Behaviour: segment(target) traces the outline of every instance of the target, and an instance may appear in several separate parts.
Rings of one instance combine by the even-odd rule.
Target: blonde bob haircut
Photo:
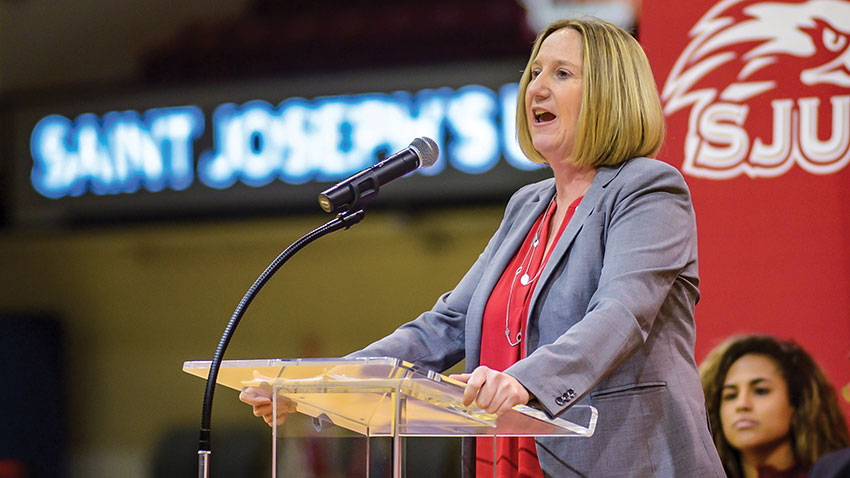
[[[629,33],[610,23],[594,18],[562,20],[551,24],[539,35],[533,47],[530,58],[520,80],[516,121],[519,145],[528,158],[535,162],[546,163],[546,159],[534,148],[526,116],[525,102],[533,63],[539,52],[542,42],[552,33],[565,28],[575,29],[582,36],[582,93],[573,153],[568,160],[580,166],[614,166],[634,157],[655,155],[661,146],[665,133],[664,119],[656,86],[646,55],[638,43]]]

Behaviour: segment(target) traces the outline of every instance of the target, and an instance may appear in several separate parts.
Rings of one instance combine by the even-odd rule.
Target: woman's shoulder
[[[505,220],[511,217],[520,209],[531,202],[546,198],[546,200],[551,198],[555,190],[554,178],[549,178],[536,182],[525,185],[513,193],[509,200],[505,209]]]
[[[622,188],[638,190],[663,188],[671,190],[679,190],[689,194],[687,184],[681,172],[673,166],[663,161],[657,159],[644,157],[637,157],[626,161],[617,166],[610,167],[602,174],[609,176],[607,183],[620,186],[616,189]]]
[[[535,198],[547,193],[550,194],[554,192],[555,183],[554,182],[554,178],[550,177],[533,183],[527,184],[515,191],[511,198],[510,202],[513,202],[516,198],[520,200],[525,199]]]
[[[677,168],[663,161],[654,158],[642,157],[637,157],[626,161],[621,165],[622,171],[627,175],[631,176],[657,178],[669,178],[675,180],[684,181],[682,174]]]
[[[850,476],[850,448],[845,448],[823,456],[815,462],[811,469],[809,476],[812,478],[836,478],[844,476]]]

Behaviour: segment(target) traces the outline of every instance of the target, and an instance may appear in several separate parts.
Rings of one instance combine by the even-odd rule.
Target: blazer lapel
[[[605,189],[616,176],[625,162],[615,167],[599,167],[592,183],[554,247],[548,260],[534,289],[528,311],[533,311],[539,294],[545,287],[558,263],[563,259],[577,234],[581,229],[585,221],[601,199]]]
[[[548,186],[541,189],[536,196],[529,200],[514,213],[514,223],[508,227],[508,232],[504,239],[499,245],[488,264],[470,304],[467,314],[466,335],[467,365],[478,366],[480,351],[481,332],[484,310],[491,294],[497,283],[527,236],[533,224],[542,213],[555,193],[554,180]]]

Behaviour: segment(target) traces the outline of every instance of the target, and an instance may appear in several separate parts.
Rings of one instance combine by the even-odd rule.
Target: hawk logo
[[[662,97],[666,117],[690,107],[682,170],[688,175],[713,179],[728,179],[744,174],[750,177],[776,177],[786,172],[795,164],[812,174],[832,174],[850,163],[850,0],[767,1],[725,0],[714,5],[690,31],[690,42],[676,62],[663,88]]]

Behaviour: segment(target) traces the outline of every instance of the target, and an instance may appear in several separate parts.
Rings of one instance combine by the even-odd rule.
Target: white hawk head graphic
[[[662,90],[665,115],[669,116],[690,107],[683,171],[692,175],[717,179],[730,178],[744,173],[752,177],[779,175],[788,170],[795,162],[810,172],[824,174],[837,171],[850,160],[850,9],[850,0],[771,1],[725,0],[714,5],[690,31],[691,40],[676,62]],[[823,131],[818,131],[818,108],[828,111],[829,105],[819,104],[824,97],[832,104],[832,135],[830,140],[822,141]],[[758,110],[773,120],[772,130],[746,120]],[[754,140],[750,137],[754,131],[761,135]]]

